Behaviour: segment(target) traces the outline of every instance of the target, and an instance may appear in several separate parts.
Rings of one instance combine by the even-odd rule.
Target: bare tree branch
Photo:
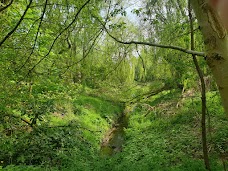
[[[147,42],[133,41],[122,41],[112,35],[108,30],[101,20],[96,17],[96,18],[101,24],[104,28],[109,36],[117,42],[122,44],[126,44],[130,45],[128,44],[144,45],[155,47],[157,47],[167,49],[171,49],[180,51],[185,53],[199,56],[206,57],[206,54],[204,52],[200,52],[192,50],[190,50],[177,46],[168,45],[164,45],[160,44]]]
[[[24,12],[20,19],[16,25],[3,39],[3,40],[0,41],[0,48],[2,44],[14,33],[19,26],[23,20],[27,12],[31,5],[33,0],[30,0],[29,3]]]

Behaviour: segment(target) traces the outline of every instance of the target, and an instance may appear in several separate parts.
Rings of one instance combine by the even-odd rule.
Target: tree
[[[216,81],[222,100],[225,111],[228,113],[228,58],[228,42],[227,31],[223,25],[217,12],[210,6],[206,0],[191,0],[191,3],[194,10],[201,30],[204,38],[204,43],[205,43],[207,58],[206,56],[207,63],[210,68],[211,69]]]
[[[207,63],[213,74],[219,90],[225,111],[227,114],[228,112],[228,60],[228,45],[227,32],[221,21],[221,20],[217,12],[210,6],[206,0],[191,0],[190,2],[195,12],[197,20],[203,35],[203,39],[206,48],[205,53],[186,49],[179,46],[175,46],[158,43],[155,43],[143,41],[136,41],[132,40],[128,41],[123,41],[110,34],[106,28],[106,30],[111,37],[116,41],[120,43],[127,44],[134,44],[151,46],[169,49],[173,49],[175,50],[184,52],[188,54],[192,54],[206,58]],[[148,1],[155,5],[157,1]],[[158,23],[158,21],[154,19],[151,19],[153,22]],[[182,12],[184,16],[184,11],[182,8]],[[173,10],[171,8],[170,12]],[[137,13],[138,15],[138,10]]]

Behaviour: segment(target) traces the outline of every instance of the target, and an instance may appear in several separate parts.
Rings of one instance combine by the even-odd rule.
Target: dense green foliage
[[[204,170],[200,140],[200,98],[196,98],[183,101],[183,107],[177,109],[173,106],[178,100],[173,100],[180,93],[167,91],[159,94],[147,101],[131,106],[129,124],[126,133],[125,141],[122,152],[110,157],[100,155],[100,141],[112,122],[123,109],[119,108],[119,104],[112,103],[105,100],[100,97],[92,97],[85,94],[77,96],[74,98],[65,98],[60,104],[59,100],[54,100],[57,105],[62,107],[48,119],[44,119],[41,125],[31,132],[25,129],[28,129],[25,124],[18,125],[18,120],[10,119],[9,125],[14,125],[14,130],[11,130],[11,134],[7,136],[1,134],[2,141],[1,142],[1,160],[4,161],[3,165],[7,164],[28,165],[41,165],[41,167],[34,166],[33,170],[45,170],[45,169],[58,170],[143,170]],[[218,154],[227,151],[227,140],[226,138],[228,127],[223,125],[227,125],[228,121],[218,107],[220,103],[219,99],[215,92],[208,94],[209,111],[210,115],[209,140],[210,151],[213,170],[222,170],[223,166]],[[6,167],[4,170],[32,170],[32,166],[11,166]],[[156,107],[154,110],[147,109],[152,103]]]
[[[160,1],[144,0],[137,5],[133,5],[126,1],[114,0],[103,1],[97,0],[46,0],[26,1],[18,0],[2,11],[3,7],[11,1],[0,1],[0,92],[0,170],[11,171],[29,170],[40,171],[46,170],[75,171],[105,170],[122,171],[127,170],[183,171],[205,171],[204,166],[201,141],[201,89],[199,81],[191,56],[182,52],[169,49],[161,49],[153,47],[118,43],[112,36],[117,37],[117,40],[128,41],[135,40],[169,45],[173,44],[189,49],[190,45],[188,18],[185,14],[187,10],[187,2],[183,0],[175,2],[171,0]],[[228,120],[223,111],[218,91],[209,70],[206,66],[204,59],[200,58],[199,64],[204,73],[207,92],[207,131],[209,152],[212,170],[220,171],[227,167],[228,141]],[[121,148],[107,155],[102,152],[102,147],[109,144],[104,141],[109,141],[120,124],[122,116],[127,116],[128,126],[124,127],[124,134],[119,136],[124,139]],[[202,40],[196,21],[194,20],[196,43],[197,50],[203,51]]]

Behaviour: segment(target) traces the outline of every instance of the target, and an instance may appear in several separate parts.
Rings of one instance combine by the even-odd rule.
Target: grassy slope
[[[180,171],[184,170],[195,171],[203,171],[204,167],[202,157],[202,150],[200,138],[200,98],[186,99],[182,103],[178,110],[175,106],[178,94],[174,92],[165,92],[143,102],[156,107],[152,110],[148,110],[142,105],[137,105],[131,113],[129,127],[126,131],[126,143],[125,141],[123,152],[111,157],[99,157],[99,143],[106,130],[109,128],[114,116],[121,112],[119,105],[99,98],[86,95],[80,95],[72,99],[66,104],[61,106],[66,110],[67,115],[62,117],[56,116],[50,118],[52,126],[64,125],[68,125],[68,127],[59,128],[54,131],[47,129],[47,139],[52,135],[55,140],[64,144],[57,149],[50,145],[54,145],[43,136],[32,135],[36,142],[38,138],[43,137],[43,141],[48,143],[41,148],[35,143],[31,145],[31,148],[39,148],[40,151],[50,148],[54,148],[53,154],[49,155],[54,157],[53,161],[44,163],[42,167],[9,166],[3,170],[61,170],[77,171],[96,170],[100,171],[105,170],[121,171],[128,170],[136,171],[139,170],[148,171],[152,170],[159,171]],[[208,110],[210,114],[210,118],[211,132],[208,138],[209,144],[211,162],[213,170],[222,170],[222,163],[219,157],[219,153],[227,152],[228,121],[221,108],[218,96],[213,93],[208,93]],[[41,157],[46,153],[36,153]],[[26,163],[21,160],[23,166]]]
[[[0,150],[0,166],[9,165],[2,170],[44,170],[48,169],[55,170],[63,170],[70,167],[74,168],[74,170],[87,170],[94,160],[94,156],[98,156],[99,150],[100,142],[105,132],[110,128],[112,121],[122,112],[121,105],[103,99],[98,97],[92,97],[86,93],[74,91],[76,92],[65,90],[58,91],[46,90],[45,97],[49,93],[53,96],[49,96],[54,102],[54,111],[50,114],[43,114],[43,121],[39,122],[36,130],[31,131],[26,131],[27,125],[13,118],[10,124],[18,124],[12,127],[14,132],[10,136],[6,135],[3,128],[0,132],[1,141],[0,142],[1,149]],[[25,166],[23,165],[40,165],[39,167]],[[38,91],[43,92],[43,89]],[[40,96],[44,96],[42,93]]]
[[[156,112],[155,111],[145,116],[140,110],[133,113],[130,122],[130,127],[127,131],[127,140],[125,146],[125,150],[122,156],[124,156],[119,165],[113,165],[118,167],[113,170],[124,170],[127,166],[129,170],[171,170],[176,170],[203,171],[204,167],[202,157],[202,153],[200,129],[200,103],[198,99],[191,101],[185,101],[182,108],[175,111],[170,106],[169,109],[173,110],[173,113],[177,113],[171,115],[169,110],[167,111],[162,107],[158,108]],[[228,133],[228,121],[225,115],[218,112],[219,108],[216,110],[218,103],[214,103],[209,109],[219,113],[211,113],[211,124],[212,128],[211,137],[208,137],[209,141],[210,154],[211,158],[212,170],[223,170],[221,160],[218,160],[217,151],[227,151]],[[168,103],[167,101],[162,103]],[[159,115],[157,114],[163,112]]]

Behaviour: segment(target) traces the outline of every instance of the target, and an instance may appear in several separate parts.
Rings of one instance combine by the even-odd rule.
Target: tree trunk
[[[207,59],[206,57],[207,63],[212,71],[220,93],[225,111],[228,115],[228,41],[227,32],[219,18],[218,14],[215,10],[211,8],[207,2],[207,0],[191,0],[191,4],[194,10],[201,30],[204,38],[204,42],[206,47]]]

